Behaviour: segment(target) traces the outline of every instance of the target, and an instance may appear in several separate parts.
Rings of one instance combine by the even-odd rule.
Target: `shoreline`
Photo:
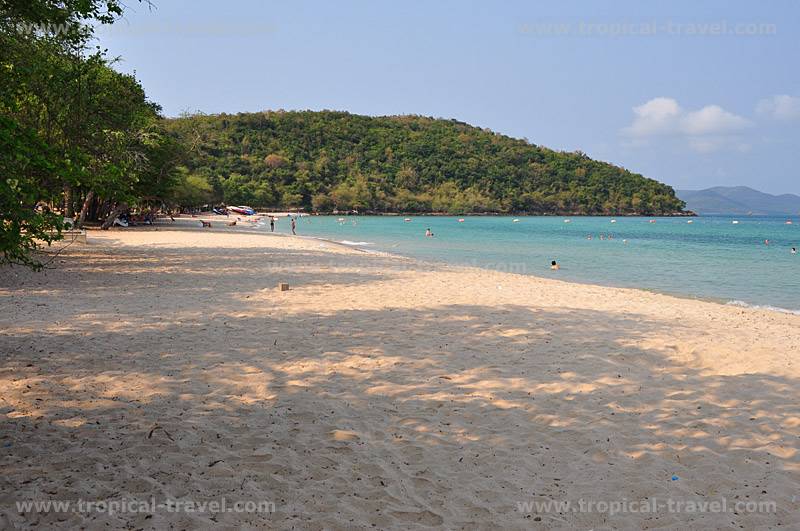
[[[800,309],[792,309],[766,304],[750,303],[746,301],[709,296],[705,297],[641,287],[609,284],[600,284],[595,282],[572,279],[566,280],[550,277],[535,273],[516,273],[474,264],[465,264],[443,260],[427,259],[404,255],[389,251],[375,250],[347,244],[325,237],[302,235],[294,235],[283,233],[274,233],[245,225],[237,225],[233,227],[220,227],[207,229],[191,226],[181,230],[194,230],[219,233],[238,232],[245,234],[272,236],[291,237],[316,241],[321,241],[347,249],[368,254],[394,257],[401,260],[412,261],[422,264],[427,264],[450,267],[472,268],[487,271],[521,275],[543,280],[554,280],[567,283],[601,288],[620,289],[626,289],[667,296],[683,300],[706,302],[729,307],[735,307],[791,315],[800,315]],[[188,222],[204,220],[221,220],[227,218],[215,214],[193,218],[176,218],[176,222],[181,219]],[[168,230],[175,226],[167,222],[150,226],[150,228],[163,227]],[[148,227],[134,227],[123,229],[115,228],[114,231],[127,230],[148,230]]]
[[[423,213],[415,212],[403,212],[399,213],[389,212],[338,213],[340,214],[315,212],[313,213],[304,213],[303,216],[379,216],[398,217],[402,216],[413,217],[514,217],[518,216],[523,217],[594,217],[627,218],[631,217],[672,218],[701,217],[700,215],[694,212],[688,212],[664,214],[643,214],[639,213],[619,214],[598,214],[576,213],[521,213],[517,212],[499,213],[470,213],[456,214],[444,212],[427,212]]]
[[[5,354],[0,365],[0,385],[4,390],[0,421],[5,475],[0,485],[0,520],[11,526],[329,528],[527,528],[536,516],[545,526],[639,528],[793,527],[800,524],[797,502],[790,496],[800,488],[798,381],[800,317],[683,299],[630,288],[614,288],[366,253],[323,240],[234,230],[167,229],[157,226],[97,232],[86,245],[71,245],[43,275],[16,267],[0,277],[0,340]],[[273,502],[270,513],[67,513],[27,514],[3,510],[21,499],[40,499],[44,490],[49,499],[259,500]],[[751,500],[773,503],[770,512],[620,514],[522,511],[519,502],[622,499]]]

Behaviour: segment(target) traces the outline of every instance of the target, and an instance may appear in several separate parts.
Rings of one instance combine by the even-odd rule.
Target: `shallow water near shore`
[[[725,302],[800,311],[800,255],[790,254],[791,247],[800,247],[800,219],[769,217],[644,218],[640,217],[478,217],[314,216],[298,218],[298,234],[326,238],[359,248],[388,252],[411,257],[595,284],[646,289],[682,296],[717,300]],[[276,225],[276,232],[289,232],[289,221],[281,218]],[[550,260],[557,260],[562,267],[558,272],[549,270]],[[424,236],[429,227],[434,237]]]

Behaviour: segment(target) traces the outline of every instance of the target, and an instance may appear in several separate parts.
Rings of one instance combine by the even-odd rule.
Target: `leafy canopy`
[[[350,210],[381,212],[523,212],[539,214],[668,214],[682,211],[684,205],[669,186],[613,165],[596,161],[579,152],[559,152],[455,121],[417,116],[368,117],[341,112],[276,112],[187,116],[167,121],[167,129],[191,148],[186,165],[190,173],[204,176],[215,190],[215,199],[229,203],[262,206],[300,207],[319,211]]]

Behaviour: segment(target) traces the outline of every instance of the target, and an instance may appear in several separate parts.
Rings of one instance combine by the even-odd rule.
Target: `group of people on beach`
[[[296,220],[295,218],[290,216],[291,218],[291,224],[290,226],[292,235],[296,235]],[[274,216],[270,216],[270,232],[274,232],[275,230],[275,225],[276,219]]]

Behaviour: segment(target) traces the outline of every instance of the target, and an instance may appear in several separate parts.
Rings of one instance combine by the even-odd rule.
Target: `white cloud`
[[[734,147],[741,150],[744,145],[736,139],[735,135],[752,124],[749,120],[728,111],[717,105],[709,105],[697,110],[685,111],[674,98],[657,97],[639,106],[633,108],[634,118],[630,126],[623,129],[623,134],[631,139],[630,145],[639,145],[646,144],[648,139],[657,136],[670,136],[682,139],[692,149],[701,153],[707,153],[728,147]]]
[[[714,134],[723,134],[738,131],[752,125],[746,119],[724,110],[719,105],[709,105],[697,111],[690,112],[683,116],[681,122],[681,130],[688,135],[694,136],[698,136]]]
[[[625,130],[630,136],[639,137],[668,133],[673,130],[682,111],[679,106],[676,100],[671,98],[659,97],[650,100],[642,105],[633,108],[635,116],[633,123]]]
[[[760,100],[757,104],[756,109],[756,113],[761,116],[777,120],[788,121],[800,119],[800,97],[795,97],[787,95],[774,95],[772,97]]]

